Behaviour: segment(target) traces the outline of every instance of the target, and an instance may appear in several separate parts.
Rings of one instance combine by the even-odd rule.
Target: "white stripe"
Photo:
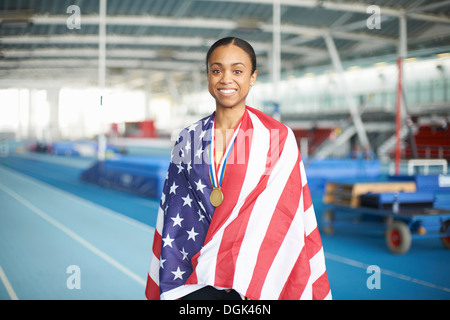
[[[314,207],[311,200],[311,206],[305,211],[303,216],[304,218],[304,224],[306,235],[307,236],[313,231],[315,230],[317,226],[317,222]],[[300,161],[300,170],[302,182],[302,188],[306,187],[307,181],[306,174],[303,161]]]
[[[325,263],[323,257],[323,250],[321,247],[321,249],[318,254],[317,254],[312,258],[310,260],[310,270],[311,274],[309,278],[306,286],[300,298],[300,300],[309,300],[313,299],[313,284],[318,277],[322,275],[325,271]],[[320,255],[320,254],[322,255],[322,260]]]
[[[11,300],[19,300],[13,288],[5,274],[1,266],[0,267],[0,279],[3,283],[6,289],[9,296],[10,296]]]
[[[155,255],[153,251],[153,246],[152,246],[150,263],[149,268],[148,274],[157,285],[159,286],[159,277],[160,261]],[[164,222],[164,213],[163,208],[159,207],[157,218],[155,233],[156,234],[157,233],[161,236],[162,231]]]
[[[301,160],[300,163],[300,172],[301,176],[302,186],[303,188],[307,183],[307,178],[306,174],[303,160]]]
[[[316,216],[315,215],[315,211],[313,205],[312,205],[304,212],[303,216],[305,231],[307,237],[311,232],[315,230],[317,226]]]
[[[263,287],[261,293],[261,299],[277,299],[280,295],[283,288],[304,246],[304,236],[303,213],[303,192],[300,197],[298,209],[295,216],[271,266],[268,273]]]
[[[310,276],[306,287],[300,298],[302,300],[309,300],[313,298],[312,293],[312,286],[315,281],[321,276],[323,275],[326,270],[325,269],[325,261],[324,257],[323,248],[322,248],[309,260],[310,266],[310,270],[311,274]]]
[[[160,207],[159,207],[157,215],[156,228],[156,230],[161,236],[162,234],[164,223],[164,210]]]
[[[152,251],[150,263],[149,270],[148,274],[153,281],[159,286],[159,276],[160,260],[154,255],[153,251]]]
[[[313,283],[324,274],[326,270],[325,265],[325,260],[324,256],[323,247],[321,247],[321,248],[310,260],[311,274],[311,278]]]
[[[185,296],[189,294],[206,286],[207,285],[201,284],[196,284],[194,285],[183,285],[162,293],[160,297],[161,300],[175,300]]]
[[[2,190],[31,210],[33,212],[51,224],[82,245],[107,262],[118,269],[125,274],[140,284],[145,286],[146,282],[145,280],[137,275],[114,259],[96,247],[74,232],[65,226],[48,215],[28,201],[22,197],[6,187],[0,183],[0,189]]]
[[[298,150],[290,145],[289,133],[282,153],[279,160],[273,168],[266,187],[255,202],[253,210],[247,225],[236,263],[236,271],[234,283],[237,285],[233,287],[243,290],[247,290],[251,280],[256,264],[259,252],[256,248],[260,248],[265,236],[275,208],[288,179],[296,162],[298,154]]]

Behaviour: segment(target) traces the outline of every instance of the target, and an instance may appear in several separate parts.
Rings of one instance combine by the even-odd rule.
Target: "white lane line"
[[[5,274],[1,266],[0,267],[0,279],[3,283],[9,295],[11,300],[19,300],[13,288]]]
[[[21,203],[32,211],[39,216],[63,232],[73,239],[116,268],[134,280],[138,283],[145,287],[146,283],[146,280],[142,278],[108,255],[77,234],[73,231],[51,217],[28,201],[16,193],[0,183],[0,189]]]
[[[440,290],[447,292],[450,292],[450,288],[438,285],[425,281],[408,276],[401,274],[385,269],[380,268],[381,273],[389,276],[421,285]],[[347,258],[337,255],[329,253],[325,253],[325,257],[329,259],[359,268],[366,270],[370,265],[351,259]]]

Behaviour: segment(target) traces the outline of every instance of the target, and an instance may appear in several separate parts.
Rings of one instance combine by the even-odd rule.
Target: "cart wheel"
[[[450,220],[447,220],[442,224],[440,232],[442,232],[444,233],[449,231],[450,227]],[[443,244],[446,249],[450,249],[450,236],[446,236],[448,237],[442,237],[441,240]]]
[[[327,225],[323,226],[323,230],[324,234],[328,235],[332,235],[334,232],[334,228],[333,224],[334,220],[334,214],[332,210],[328,209],[324,211],[322,218],[322,222]]]
[[[411,234],[409,228],[407,224],[401,221],[395,221],[388,225],[385,235],[385,239],[388,247],[391,252],[397,254],[402,254],[406,253],[409,249],[411,245]]]

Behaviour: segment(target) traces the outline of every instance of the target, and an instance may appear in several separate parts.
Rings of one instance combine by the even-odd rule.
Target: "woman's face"
[[[250,57],[244,50],[237,46],[231,44],[218,47],[211,53],[208,63],[208,88],[210,93],[216,101],[216,106],[228,108],[239,107],[245,107],[245,101],[251,85],[256,80],[257,70],[252,75],[252,63]]]

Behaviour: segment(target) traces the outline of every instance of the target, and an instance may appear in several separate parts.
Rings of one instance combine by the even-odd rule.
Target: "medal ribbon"
[[[209,164],[209,170],[212,183],[214,188],[219,188],[221,187],[225,169],[227,161],[232,149],[241,125],[242,118],[238,125],[234,132],[234,133],[227,146],[225,151],[222,156],[219,162],[219,166],[216,172],[215,149],[215,122],[212,130],[211,131],[211,140],[209,152],[210,163]]]

